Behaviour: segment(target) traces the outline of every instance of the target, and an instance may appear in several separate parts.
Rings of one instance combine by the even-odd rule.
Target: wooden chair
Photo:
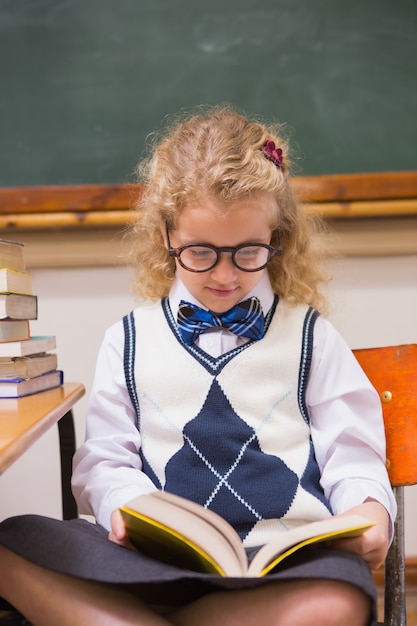
[[[387,468],[398,506],[398,513],[396,521],[394,538],[386,559],[385,570],[384,626],[406,626],[406,619],[404,519],[404,486],[417,484],[417,344],[354,350],[355,356],[368,377],[380,395],[383,411],[387,443]]]

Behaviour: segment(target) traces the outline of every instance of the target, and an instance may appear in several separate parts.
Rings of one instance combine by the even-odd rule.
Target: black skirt
[[[262,578],[229,578],[182,569],[161,562],[107,540],[108,532],[102,527],[81,519],[63,521],[36,515],[25,515],[7,519],[0,524],[0,543],[18,555],[44,568],[83,579],[104,583],[126,586],[150,604],[173,605],[183,605],[213,591],[248,588],[252,588],[274,581],[288,581],[298,579],[326,579],[344,582],[357,587],[370,597],[373,607],[372,624],[376,623],[376,591],[372,573],[363,559],[352,553],[315,546],[302,550],[286,559],[277,570]]]

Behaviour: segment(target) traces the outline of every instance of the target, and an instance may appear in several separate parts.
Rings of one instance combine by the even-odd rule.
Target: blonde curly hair
[[[176,118],[163,132],[160,139],[154,137],[152,155],[137,165],[139,181],[145,183],[134,206],[136,214],[128,233],[131,241],[129,259],[135,270],[133,290],[136,295],[148,299],[155,300],[167,295],[174,280],[176,268],[175,260],[169,256],[162,237],[161,226],[166,224],[169,230],[174,230],[178,214],[191,203],[202,203],[208,198],[223,206],[225,214],[230,204],[253,193],[272,194],[276,202],[276,213],[272,217],[273,228],[278,229],[283,252],[281,256],[273,259],[267,267],[274,292],[292,304],[305,303],[324,313],[326,302],[318,287],[325,279],[321,261],[324,257],[324,248],[318,237],[321,231],[318,221],[308,216],[296,198],[289,182],[290,162],[289,147],[280,124],[267,126],[256,120],[250,120],[230,107],[224,105],[201,109],[186,118]],[[283,152],[283,163],[278,168],[261,152],[266,140],[272,140]],[[272,236],[271,245],[278,246],[278,237],[276,229]]]

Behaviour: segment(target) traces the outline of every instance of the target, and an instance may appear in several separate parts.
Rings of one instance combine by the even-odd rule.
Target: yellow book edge
[[[306,539],[292,546],[276,557],[257,573],[253,572],[253,575],[257,577],[263,577],[269,573],[284,560],[305,546],[330,540],[360,536],[366,530],[375,525],[374,521],[338,531],[332,531],[323,533]],[[248,569],[248,572],[251,572],[251,565],[255,562],[256,566],[256,555]]]
[[[221,576],[225,577],[226,573],[212,557],[207,552],[203,547],[190,540],[188,537],[172,528],[156,520],[126,506],[120,508],[121,512],[127,527],[133,535],[137,534],[135,528],[129,524],[129,520],[124,514],[132,515],[134,518],[142,520],[148,524],[150,529],[154,528],[158,528],[163,530],[165,534],[175,538],[181,545],[190,547],[190,555],[200,557],[200,558],[206,566],[203,570],[209,573],[209,570]]]

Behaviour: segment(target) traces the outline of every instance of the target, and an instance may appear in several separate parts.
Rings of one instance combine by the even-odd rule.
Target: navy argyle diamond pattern
[[[296,474],[279,458],[262,452],[255,431],[236,414],[217,381],[214,379],[204,404],[197,416],[186,424],[183,431],[184,445],[170,460],[166,467],[166,476],[165,490],[173,492],[195,501],[213,510],[229,521],[243,540],[256,522],[262,519],[280,518],[288,512],[298,487],[299,480]],[[264,456],[259,463],[259,454]]]

